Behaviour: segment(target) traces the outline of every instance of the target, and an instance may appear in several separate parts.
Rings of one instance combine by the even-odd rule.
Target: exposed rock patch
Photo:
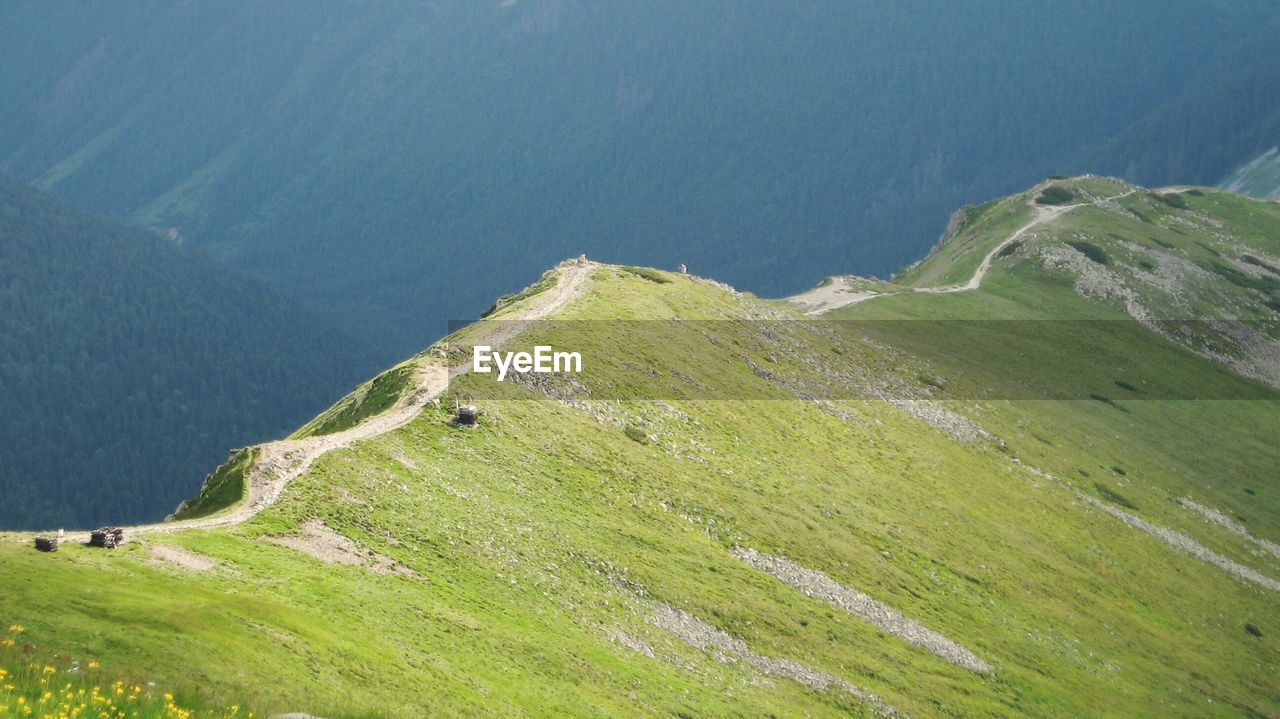
[[[203,572],[211,570],[218,566],[218,561],[212,558],[181,547],[170,545],[157,544],[150,546],[150,561],[154,564],[173,566],[186,570]]]
[[[644,641],[618,628],[613,628],[606,631],[606,635],[612,640],[620,645],[637,652],[649,658],[655,658],[655,651]]]
[[[993,435],[975,422],[947,407],[938,401],[922,399],[904,399],[896,397],[886,397],[889,403],[926,422],[963,443],[971,443],[980,439],[995,439]]]
[[[1066,487],[1081,501],[1097,508],[1130,526],[1147,534],[1171,547],[1217,567],[1241,580],[1251,582],[1270,590],[1280,592],[1280,582],[1214,552],[1188,536],[1150,522],[1073,487],[1048,472],[1013,458],[1011,462],[1034,474]]]
[[[1272,591],[1280,592],[1280,582],[1214,552],[1188,536],[1150,522],[1085,493],[1076,490],[1076,496],[1083,501],[1102,510],[1130,526],[1140,530],[1172,547],[1190,555],[1202,561],[1216,566],[1239,579],[1257,584]]]
[[[880,629],[926,649],[947,661],[974,671],[984,673],[992,671],[992,667],[965,647],[903,615],[895,609],[855,589],[842,585],[823,573],[806,568],[786,558],[764,554],[749,548],[734,548],[735,556],[754,567],[770,574],[808,596],[822,600],[874,625]]]
[[[809,667],[793,660],[766,656],[753,651],[746,644],[710,624],[671,605],[658,604],[651,622],[656,626],[671,633],[694,648],[710,652],[720,660],[727,662],[743,661],[763,674],[788,678],[820,691],[832,686],[841,689],[861,700],[875,705],[883,716],[901,716],[898,712],[877,696],[827,672]]]
[[[1268,540],[1253,536],[1246,528],[1218,510],[1196,502],[1186,497],[1181,497],[1176,500],[1178,504],[1186,508],[1199,513],[1208,521],[1224,528],[1228,531],[1253,543],[1265,551],[1280,559],[1280,546]]]
[[[414,570],[396,562],[392,559],[368,549],[330,528],[320,520],[313,517],[302,524],[302,536],[268,537],[270,542],[302,552],[325,562],[364,567],[376,573],[385,574],[399,574],[422,579]]]

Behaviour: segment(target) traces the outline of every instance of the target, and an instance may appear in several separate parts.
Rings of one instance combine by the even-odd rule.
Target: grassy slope
[[[177,519],[191,519],[207,516],[232,507],[244,499],[246,493],[245,476],[256,458],[257,452],[254,448],[246,448],[234,452],[231,457],[206,478],[200,490],[196,496],[180,505],[173,515]]]
[[[980,205],[965,208],[965,218],[953,237],[935,247],[925,259],[905,269],[894,277],[895,282],[910,286],[929,286],[955,284],[965,282],[978,267],[983,257],[1005,237],[1009,236],[1030,219],[1031,215],[1022,194]]]
[[[546,400],[486,401],[487,421],[472,432],[450,428],[445,410],[431,410],[393,434],[326,456],[265,513],[239,528],[146,539],[114,553],[69,547],[52,556],[2,542],[4,622],[20,621],[40,643],[103,658],[104,666],[144,666],[155,681],[266,708],[308,709],[329,715],[840,716],[869,710],[837,690],[818,692],[690,648],[648,623],[655,601],[669,602],[724,629],[762,653],[796,659],[872,690],[911,715],[1265,715],[1280,708],[1276,677],[1280,620],[1274,596],[1170,550],[1009,463],[1009,453],[986,441],[967,446],[881,402],[844,402],[846,421],[801,401],[621,403],[586,411]],[[1215,488],[1197,497],[1246,516],[1251,529],[1276,539],[1274,491],[1265,470],[1276,458],[1259,416],[1203,407],[1166,413],[1151,402],[1129,414],[1085,402],[982,406],[981,420],[1010,443],[1011,451],[1067,477],[1072,469],[1122,464],[1132,480],[1108,482],[1152,516],[1257,566],[1239,540],[1168,506],[1177,478]],[[999,667],[992,678],[972,674],[797,592],[733,558],[733,544],[775,551],[857,587],[971,648]],[[677,277],[663,286],[606,267],[590,295],[566,310],[564,318],[728,317],[771,310],[708,285]],[[261,538],[291,532],[310,516],[416,571],[427,581],[319,561]],[[626,335],[578,331],[592,383],[626,382],[640,373],[608,374],[619,356],[650,365],[663,355]],[[894,365],[872,346],[815,336],[798,329],[775,344],[852,366]],[[764,383],[740,359],[703,352],[683,360],[737,392]],[[212,572],[192,572],[150,563],[148,544],[176,543],[221,562]],[[767,342],[738,325],[721,344],[758,357]],[[609,639],[618,628],[652,646],[652,659]],[[1258,492],[1253,506],[1231,497],[1246,482]],[[654,441],[633,442],[625,426],[642,426]],[[1219,462],[1229,462],[1230,479],[1209,476]],[[1243,631],[1245,621],[1263,629],[1261,640]],[[944,303],[976,296],[918,298]],[[506,387],[514,399],[531,390]]]
[[[1269,480],[1277,457],[1273,439],[1278,404],[1274,401],[1155,401],[1193,385],[1209,396],[1272,394],[1262,385],[1242,379],[1219,364],[1208,363],[1188,349],[1145,330],[1116,303],[1083,296],[1074,289],[1075,275],[1045,267],[1035,253],[1041,248],[1082,240],[1102,248],[1113,271],[1125,274],[1155,251],[1199,267],[1200,277],[1182,284],[1188,290],[1177,298],[1138,289],[1138,298],[1159,317],[1182,318],[1231,315],[1256,321],[1275,332],[1276,314],[1265,306],[1268,292],[1228,282],[1215,270],[1250,252],[1266,257],[1280,253],[1280,206],[1215,191],[1181,195],[1190,212],[1180,212],[1143,191],[1121,201],[1138,219],[1094,208],[1081,208],[1028,239],[1029,247],[998,261],[978,292],[946,295],[898,295],[840,310],[833,317],[865,320],[944,319],[981,320],[1114,319],[1067,329],[1050,322],[867,322],[857,325],[878,338],[927,358],[940,374],[952,378],[951,393],[970,396],[977,390],[1010,396],[1061,386],[1068,377],[1072,386],[1088,387],[1077,402],[987,402],[983,407],[984,422],[1036,463],[1089,488],[1101,483],[1124,487],[1148,516],[1200,536],[1205,528],[1168,500],[1178,496],[1195,497],[1241,520],[1256,535],[1280,541],[1280,488]],[[1271,562],[1212,532],[1206,540],[1243,561]],[[1224,223],[1193,228],[1181,221],[1198,214]],[[1095,394],[1117,402],[1121,407],[1083,398]]]
[[[332,407],[296,431],[291,437],[297,438],[335,433],[355,426],[365,419],[380,414],[393,406],[417,383],[416,365],[410,360],[384,372],[362,384]]]

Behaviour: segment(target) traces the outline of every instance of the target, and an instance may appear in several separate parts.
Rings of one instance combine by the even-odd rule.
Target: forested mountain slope
[[[11,178],[0,176],[0,527],[25,529],[162,519],[232,447],[288,431],[358,379],[369,353],[278,292],[142,229],[88,216]]]
[[[924,253],[954,207],[1016,190],[1054,170],[1103,171],[1150,184],[1212,181],[1274,142],[1280,33],[1272,4],[1239,0],[1172,0],[1155,11],[1133,3],[993,1],[944,5],[921,2],[578,2],[570,0],[465,3],[129,2],[4,4],[0,20],[0,167],[100,212],[176,229],[184,240],[268,279],[354,332],[376,338],[385,363],[414,351],[449,319],[469,318],[556,259],[582,252],[616,261],[691,268],[768,296],[797,291],[833,266],[884,275]]]
[[[693,276],[611,265],[563,265],[490,315],[372,380],[294,435],[295,454],[251,451],[219,475],[248,480],[258,503],[229,527],[150,527],[114,554],[70,544],[52,556],[32,551],[27,535],[0,542],[0,622],[26,626],[24,639],[66,658],[91,657],[218,703],[337,716],[1136,716],[1239,717],[1279,713],[1280,490],[1274,475],[1280,391],[1149,327],[1105,287],[1137,288],[1139,273],[1192,283],[1170,295],[1132,295],[1144,307],[1210,296],[1264,324],[1276,318],[1242,254],[1272,264],[1279,221],[1271,204],[1203,190],[1176,200],[1110,179],[1058,180],[989,206],[956,229],[961,248],[937,274],[964,280],[992,249],[996,256],[976,290],[913,292],[946,284],[879,284],[881,296],[819,319]],[[523,375],[505,383],[463,369],[472,343],[513,350],[543,343],[584,355],[581,374]],[[1038,199],[1064,200],[1078,200],[1007,245]],[[483,412],[475,428],[452,424],[454,400],[471,398]],[[995,364],[955,339],[985,341]],[[50,598],[75,595],[75,608],[49,610]],[[264,491],[281,472],[294,477],[281,491]]]

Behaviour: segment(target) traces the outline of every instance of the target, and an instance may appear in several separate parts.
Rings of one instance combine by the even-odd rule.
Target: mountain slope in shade
[[[1221,182],[1220,186],[1224,189],[1270,200],[1280,200],[1280,148],[1274,147],[1237,168]]]
[[[296,304],[261,284],[144,230],[92,217],[10,178],[0,176],[0,527],[15,528],[70,526],[160,519],[191,491],[229,448],[289,430],[323,405],[324,398],[354,383],[369,354]]]
[[[1169,0],[1154,11],[1139,4],[992,1],[975,4],[813,2],[805,5],[730,0],[587,3],[570,0],[356,5],[308,1],[204,3],[130,2],[7,4],[0,15],[0,167],[95,211],[171,228],[220,259],[260,275],[354,334],[374,338],[384,365],[420,348],[422,336],[443,334],[448,320],[475,317],[493,300],[562,257],[581,253],[626,263],[689,268],[766,296],[797,291],[833,266],[883,276],[925,252],[952,208],[1014,191],[1053,170],[1100,170],[1143,183],[1212,182],[1262,147],[1280,104],[1277,16],[1268,4],[1238,0]]]

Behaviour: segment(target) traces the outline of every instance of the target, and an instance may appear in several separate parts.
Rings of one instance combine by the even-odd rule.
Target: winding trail
[[[328,452],[391,432],[411,422],[430,403],[444,392],[453,378],[472,371],[470,360],[452,369],[446,365],[430,365],[422,367],[417,386],[406,394],[394,407],[349,429],[321,436],[273,441],[255,446],[259,453],[247,477],[248,490],[245,498],[229,511],[201,518],[125,527],[126,536],[166,534],[188,530],[224,527],[241,523],[253,517],[277,501],[289,483],[307,471],[315,461]],[[571,261],[558,264],[559,277],[556,286],[530,298],[525,306],[491,323],[479,322],[481,330],[475,341],[498,347],[511,340],[521,332],[525,322],[544,318],[563,307],[581,294],[596,263],[578,264]],[[90,532],[78,531],[64,534],[63,542],[88,542]],[[27,538],[33,533],[22,533],[22,537]]]
[[[804,306],[806,315],[815,315],[878,298],[910,293],[921,294],[943,294],[972,291],[978,289],[999,253],[1035,227],[1048,223],[1077,208],[1115,201],[1133,194],[1141,189],[1136,187],[1121,194],[1068,205],[1038,205],[1032,199],[1041,188],[1037,188],[1028,194],[1027,201],[1033,212],[1032,219],[995,246],[985,256],[968,281],[962,284],[927,287],[904,288],[904,292],[877,292],[873,290],[855,290],[847,285],[847,277],[837,277],[829,284],[786,299],[792,302]]]

